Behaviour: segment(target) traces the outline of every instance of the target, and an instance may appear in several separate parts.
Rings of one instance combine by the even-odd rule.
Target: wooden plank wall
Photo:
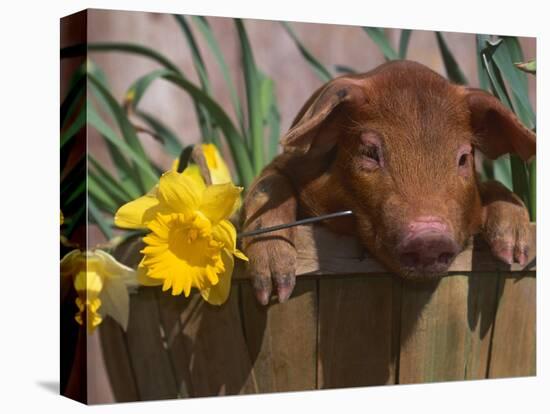
[[[390,275],[355,276],[303,278],[298,281],[295,295],[287,303],[263,307],[257,305],[248,284],[236,282],[228,303],[218,308],[205,304],[197,294],[188,299],[163,294],[152,288],[145,288],[132,297],[129,329],[125,335],[114,322],[107,320],[101,327],[103,353],[116,401],[125,401],[306,390],[374,385],[524,376],[535,375],[535,273],[520,275],[510,273],[454,275],[442,279],[438,286],[407,284]]]
[[[263,307],[257,304],[247,280],[235,278],[229,301],[221,307],[209,306],[197,294],[189,298],[174,297],[155,288],[141,288],[138,294],[132,295],[129,326],[126,334],[108,318],[100,327],[103,353],[113,392],[118,401],[125,401],[307,390],[361,386],[528,376],[536,374],[536,279],[534,270],[474,270],[489,268],[485,259],[468,271],[456,271],[437,282],[420,284],[408,282],[378,270],[365,274],[315,274],[299,277],[294,294],[287,303]]]

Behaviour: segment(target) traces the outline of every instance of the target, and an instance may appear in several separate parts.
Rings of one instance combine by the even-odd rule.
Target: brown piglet
[[[411,61],[392,61],[364,74],[340,77],[325,84],[310,97],[298,114],[290,129],[282,139],[283,152],[266,167],[250,188],[243,205],[243,230],[248,231],[295,221],[301,218],[351,209],[355,215],[328,221],[324,224],[335,232],[357,236],[366,249],[392,272],[411,280],[429,280],[442,276],[473,234],[482,233],[496,257],[507,263],[525,263],[528,253],[529,215],[521,200],[496,181],[480,182],[475,171],[474,153],[477,149],[490,159],[512,152],[529,161],[536,152],[535,134],[520,123],[514,114],[487,92],[453,84],[427,67]],[[249,258],[248,271],[260,303],[267,304],[273,292],[281,303],[287,299],[294,289],[296,264],[295,227],[243,239],[243,247]]]

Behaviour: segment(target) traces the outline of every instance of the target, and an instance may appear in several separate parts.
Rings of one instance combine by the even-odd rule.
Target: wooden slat
[[[141,400],[153,400],[174,398],[178,396],[177,386],[170,360],[161,336],[161,328],[157,294],[158,288],[149,288],[141,287],[138,294],[131,295],[130,306],[130,318],[126,335],[130,357],[139,393]]]
[[[234,284],[228,301],[222,306],[214,306],[204,302],[198,293],[188,299],[163,294],[160,303],[160,310],[166,335],[167,345],[179,385],[180,395],[198,397],[220,395],[249,394],[256,392],[256,386],[243,333],[238,301],[239,293],[239,286]]]
[[[297,275],[326,275],[379,274],[388,271],[365,251],[356,238],[334,234],[321,225],[306,225],[298,227],[296,245],[298,253],[297,262]],[[490,272],[502,270],[518,272],[524,270],[517,264],[508,266],[496,259],[479,236],[470,242],[468,246],[454,261],[449,270],[451,272]],[[535,256],[536,252],[536,226],[532,223],[531,230],[532,249],[525,268],[529,270],[536,270]],[[244,270],[243,261],[237,261],[237,267],[233,277],[237,279],[243,279],[247,277]]]
[[[536,374],[536,280],[531,272],[522,277],[512,274],[502,274],[499,286],[499,297],[492,343],[489,377],[494,378],[525,376],[531,376]]]
[[[182,334],[182,315],[185,311],[188,319],[190,315],[200,302],[196,294],[192,295],[188,298],[181,296],[174,296],[170,294],[161,293],[159,295],[159,310],[164,342],[171,360],[176,380],[179,397],[186,398],[194,395],[192,387],[192,381],[189,363],[189,356],[187,351],[189,339]]]
[[[404,283],[402,302],[401,347],[399,370],[399,383],[418,383],[481,378],[485,377],[490,345],[490,323],[494,317],[497,278],[493,275],[473,275],[467,276],[455,275],[439,281],[422,284]]]
[[[486,378],[490,355],[491,337],[494,327],[494,323],[496,303],[496,296],[498,285],[498,278],[497,274],[470,274],[467,276],[468,284],[468,302],[466,310],[469,330],[465,330],[466,347],[465,360],[465,368],[464,379],[481,379]]]
[[[319,321],[318,388],[330,388],[390,384],[395,383],[395,361],[392,349],[394,325],[399,324],[400,314],[395,314],[396,305],[393,300],[394,285],[399,289],[392,276],[384,276],[364,278],[358,277],[342,277],[320,280],[319,303]]]
[[[135,380],[128,351],[124,332],[120,326],[111,318],[107,316],[103,321],[99,328],[102,351],[106,369],[108,373],[110,385],[116,402],[127,402],[136,401],[140,399]],[[97,401],[97,403],[102,403],[105,401]]]
[[[288,302],[281,304],[272,304],[268,307],[264,307],[258,304],[248,283],[242,284],[242,311],[247,343],[259,392],[299,391],[316,389],[316,379],[317,294],[316,281],[304,279],[297,282],[294,292]]]

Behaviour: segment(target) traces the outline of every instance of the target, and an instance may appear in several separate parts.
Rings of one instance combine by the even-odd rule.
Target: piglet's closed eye
[[[477,145],[482,152],[491,159],[495,159],[507,153],[513,153],[519,155],[524,161],[528,161],[532,159],[536,153],[536,135],[522,124],[515,115],[508,109],[496,98],[492,95],[480,89],[464,88],[467,103],[470,110],[471,124],[476,135]]]

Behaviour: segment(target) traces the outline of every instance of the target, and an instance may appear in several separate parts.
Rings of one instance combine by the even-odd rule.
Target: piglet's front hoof
[[[522,266],[526,265],[531,247],[530,244],[530,226],[528,213],[526,209],[522,206],[510,204],[504,204],[500,206],[498,213],[488,218],[484,231],[484,236],[489,245],[494,256],[510,266],[515,262]]]
[[[259,303],[266,306],[270,301],[272,294],[276,295],[279,302],[282,303],[288,300],[292,293],[295,285],[296,259],[296,249],[289,243],[282,240],[265,240],[252,242],[246,249],[249,260],[247,272],[251,280],[256,297]]]

